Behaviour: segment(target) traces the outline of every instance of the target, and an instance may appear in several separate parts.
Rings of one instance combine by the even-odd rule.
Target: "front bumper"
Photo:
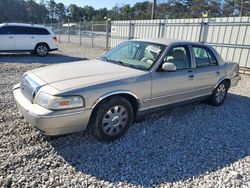
[[[47,109],[37,104],[32,104],[21,92],[20,88],[16,85],[13,90],[14,97],[19,111],[31,125],[39,130],[46,135],[61,135],[81,131],[86,129],[91,115],[92,110],[80,109],[53,111]]]

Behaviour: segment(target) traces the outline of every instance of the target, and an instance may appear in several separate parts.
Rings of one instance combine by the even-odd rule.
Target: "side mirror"
[[[170,71],[168,72],[176,71],[177,68],[175,64],[170,62],[165,62],[164,64],[163,62],[162,69],[165,71]]]

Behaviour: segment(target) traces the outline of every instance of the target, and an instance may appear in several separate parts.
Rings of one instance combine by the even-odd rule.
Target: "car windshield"
[[[160,55],[166,46],[160,44],[147,42],[137,41],[129,41],[121,44],[109,51],[101,57],[102,60],[113,63],[120,64],[120,65],[129,67],[141,70],[149,70]]]

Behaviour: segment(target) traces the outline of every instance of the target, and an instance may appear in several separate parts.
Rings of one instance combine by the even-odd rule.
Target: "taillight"
[[[57,41],[57,37],[55,35],[53,38],[54,41]]]

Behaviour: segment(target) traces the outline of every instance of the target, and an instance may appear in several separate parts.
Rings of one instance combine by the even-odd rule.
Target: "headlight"
[[[52,110],[56,110],[69,109],[83,107],[85,106],[84,99],[80,96],[73,96],[61,97],[53,96],[43,92],[40,92],[36,97],[34,102],[48,109]]]

